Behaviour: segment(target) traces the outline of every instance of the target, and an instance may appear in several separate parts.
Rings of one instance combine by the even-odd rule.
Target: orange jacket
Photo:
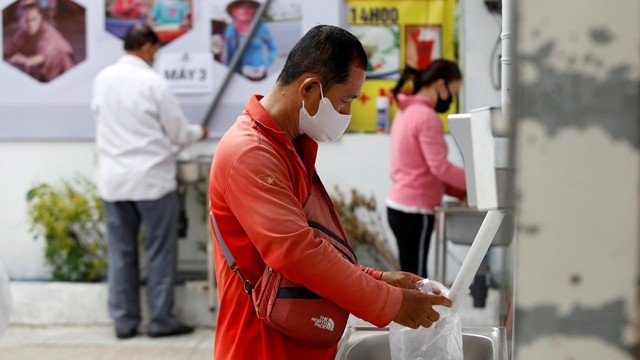
[[[212,164],[209,187],[210,205],[222,236],[242,272],[251,283],[255,284],[267,265],[285,277],[336,303],[351,313],[378,326],[385,326],[398,314],[402,300],[401,290],[378,280],[382,273],[377,270],[351,264],[327,242],[313,236],[313,230],[308,225],[302,205],[308,196],[310,184],[314,171],[318,144],[306,136],[300,136],[291,142],[259,103],[260,96],[253,96],[249,101],[244,112],[219,142]],[[285,359],[326,360],[335,358],[337,346],[323,349],[315,348],[295,341],[265,324],[256,316],[251,297],[244,291],[240,278],[230,269],[213,234],[215,268],[219,293],[219,306],[214,349],[215,360],[234,359]]]

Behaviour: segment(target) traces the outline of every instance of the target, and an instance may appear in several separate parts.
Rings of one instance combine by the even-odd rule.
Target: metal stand
[[[447,278],[447,265],[448,245],[449,241],[455,244],[471,246],[473,243],[474,239],[480,227],[487,212],[464,206],[458,203],[444,203],[440,206],[435,208],[435,272],[434,280],[438,281],[448,286],[451,285]],[[509,244],[512,235],[510,230],[513,225],[511,215],[507,214],[505,221],[501,224],[497,234],[493,241],[491,246],[504,246]]]
[[[446,247],[445,226],[446,217],[444,209],[440,206],[435,208],[435,273],[434,280],[438,281],[446,285],[445,283],[446,259],[447,251]],[[442,205],[446,207],[446,204]]]

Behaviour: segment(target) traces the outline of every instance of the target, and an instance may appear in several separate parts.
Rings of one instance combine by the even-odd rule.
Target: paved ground
[[[150,360],[176,359],[187,360],[214,359],[212,354],[214,330],[201,328],[188,335],[153,339],[143,335],[124,340],[118,340],[114,335],[112,326],[72,327],[39,327],[11,326],[0,339],[0,359],[5,360]]]
[[[163,360],[167,359],[194,360],[213,360],[213,340],[215,331],[211,328],[199,328],[192,334],[182,336],[154,339],[141,335],[130,339],[122,340],[116,339],[112,326],[62,326],[44,327],[12,325],[0,339],[0,360]],[[496,326],[500,323],[498,311],[499,292],[492,289],[489,293],[486,308],[472,308],[472,297],[466,296],[459,313],[463,327],[474,326]]]

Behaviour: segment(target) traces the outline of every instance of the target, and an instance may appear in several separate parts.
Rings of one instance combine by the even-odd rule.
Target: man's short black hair
[[[41,13],[42,11],[39,5],[35,3],[28,3],[21,5],[19,8],[20,15],[22,15],[28,11],[34,9]]]
[[[283,69],[278,78],[278,84],[287,85],[292,83],[304,73],[309,72],[318,75],[325,91],[333,85],[345,83],[348,79],[350,66],[355,66],[362,69],[366,69],[367,63],[367,56],[361,42],[352,34],[346,30],[336,26],[326,25],[317,25],[307,32],[290,51]]]
[[[141,49],[146,43],[150,43],[153,45],[159,43],[159,39],[157,35],[154,31],[148,24],[133,24],[127,31],[124,38],[124,49],[128,51],[133,51]]]

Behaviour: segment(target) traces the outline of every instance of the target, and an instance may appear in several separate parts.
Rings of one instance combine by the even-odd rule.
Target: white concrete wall
[[[91,177],[94,169],[93,141],[57,141],[35,142],[0,142],[0,168],[5,169],[0,188],[0,256],[13,279],[34,279],[49,278],[49,273],[43,257],[44,243],[42,238],[32,239],[27,216],[26,192],[34,185],[43,182],[55,184],[64,178],[71,178],[76,172]],[[384,200],[390,185],[389,173],[388,135],[370,134],[349,134],[336,144],[322,144],[318,160],[318,170],[330,191],[336,183],[344,190],[355,187],[365,194],[373,193],[377,201],[381,218],[387,227]],[[499,29],[492,23],[495,19],[478,0],[477,5],[469,0],[464,0],[463,7],[469,7],[463,14],[470,14],[472,10],[478,10],[465,19],[467,51],[472,52],[474,61],[465,62],[465,97],[470,107],[495,105],[495,92],[487,91],[488,65],[491,44]],[[189,237],[180,243],[180,269],[202,268],[207,257],[197,249],[197,242],[206,241],[206,224],[200,221],[199,208],[193,204],[193,197],[190,193],[188,211],[190,218]],[[342,0],[306,1],[303,10],[303,32],[320,23],[345,25],[344,4]],[[451,246],[450,268],[447,277],[452,280],[457,271],[456,265],[464,258],[467,248]],[[210,155],[215,151],[215,140],[193,146],[189,151],[192,156],[197,154]],[[462,165],[462,159],[452,139],[448,138],[451,148],[451,160]],[[391,250],[396,251],[395,241],[387,229]]]
[[[462,0],[458,3],[460,8],[459,29],[460,53],[465,55],[460,57],[459,61],[464,80],[464,85],[461,91],[460,102],[460,112],[466,112],[478,108],[501,105],[500,90],[495,85],[500,85],[500,68],[499,57],[501,50],[499,39],[501,32],[501,15],[490,12],[482,0]]]
[[[94,164],[93,142],[0,142],[0,167],[5,169],[0,193],[0,257],[12,279],[48,279],[50,274],[43,257],[44,241],[40,236],[35,239],[29,229],[29,220],[27,214],[26,192],[37,183],[57,184],[60,180],[69,178],[78,173],[93,178]],[[336,184],[346,193],[353,187],[366,195],[373,194],[377,202],[380,217],[387,232],[390,248],[396,253],[395,240],[388,229],[384,201],[391,185],[389,174],[389,137],[384,134],[346,134],[339,142],[321,144],[317,164],[318,171],[330,193]],[[207,237],[206,225],[199,224],[199,208],[191,201],[187,210],[190,216],[190,225],[188,237],[180,242],[180,256],[179,269],[205,268],[206,256],[196,250],[196,243]],[[193,157],[199,154],[210,156],[215,152],[216,141],[209,141],[192,146],[188,151]],[[455,259],[463,259],[466,252],[465,246],[458,250],[454,246],[448,275],[451,280],[456,274]],[[462,164],[461,156],[451,137],[447,136],[450,147],[450,160],[458,164]]]
[[[34,233],[30,231],[30,224],[27,212],[26,194],[30,188],[39,183],[58,184],[64,179],[70,179],[78,173],[93,180],[95,151],[93,141],[81,142],[0,142],[0,166],[7,170],[2,182],[0,193],[0,256],[11,279],[50,279],[50,272],[44,259],[44,239],[40,236],[34,237]],[[197,241],[206,240],[206,225],[199,221],[199,208],[192,201],[187,209],[190,216],[190,232],[186,240],[180,240],[180,268],[192,269],[195,262],[201,268],[206,268],[206,256],[197,249]],[[212,153],[213,141],[199,145],[199,151]]]
[[[10,321],[14,325],[45,326],[93,325],[109,325],[114,323],[108,314],[107,303],[108,289],[106,283],[32,282],[11,282],[11,289],[13,304]],[[175,303],[174,312],[178,318],[190,325],[205,327],[214,327],[216,320],[217,312],[209,307],[206,282],[191,282],[174,287]],[[150,317],[148,305],[146,287],[141,287],[140,293],[143,324],[147,324]]]
[[[48,278],[50,273],[46,270],[44,258],[44,242],[40,237],[34,240],[32,235],[29,231],[30,226],[27,216],[26,194],[30,188],[41,182],[54,183],[60,179],[72,176],[77,172],[84,175],[90,176],[93,168],[93,158],[92,143],[77,142],[0,142],[0,166],[4,171],[0,193],[0,256],[11,278],[23,279]]]
[[[516,183],[518,217],[516,278],[515,356],[518,360],[603,359],[640,359],[640,303],[638,299],[640,259],[640,59],[640,3],[636,1],[525,0],[515,2],[517,23],[516,68],[518,79],[516,97]]]

